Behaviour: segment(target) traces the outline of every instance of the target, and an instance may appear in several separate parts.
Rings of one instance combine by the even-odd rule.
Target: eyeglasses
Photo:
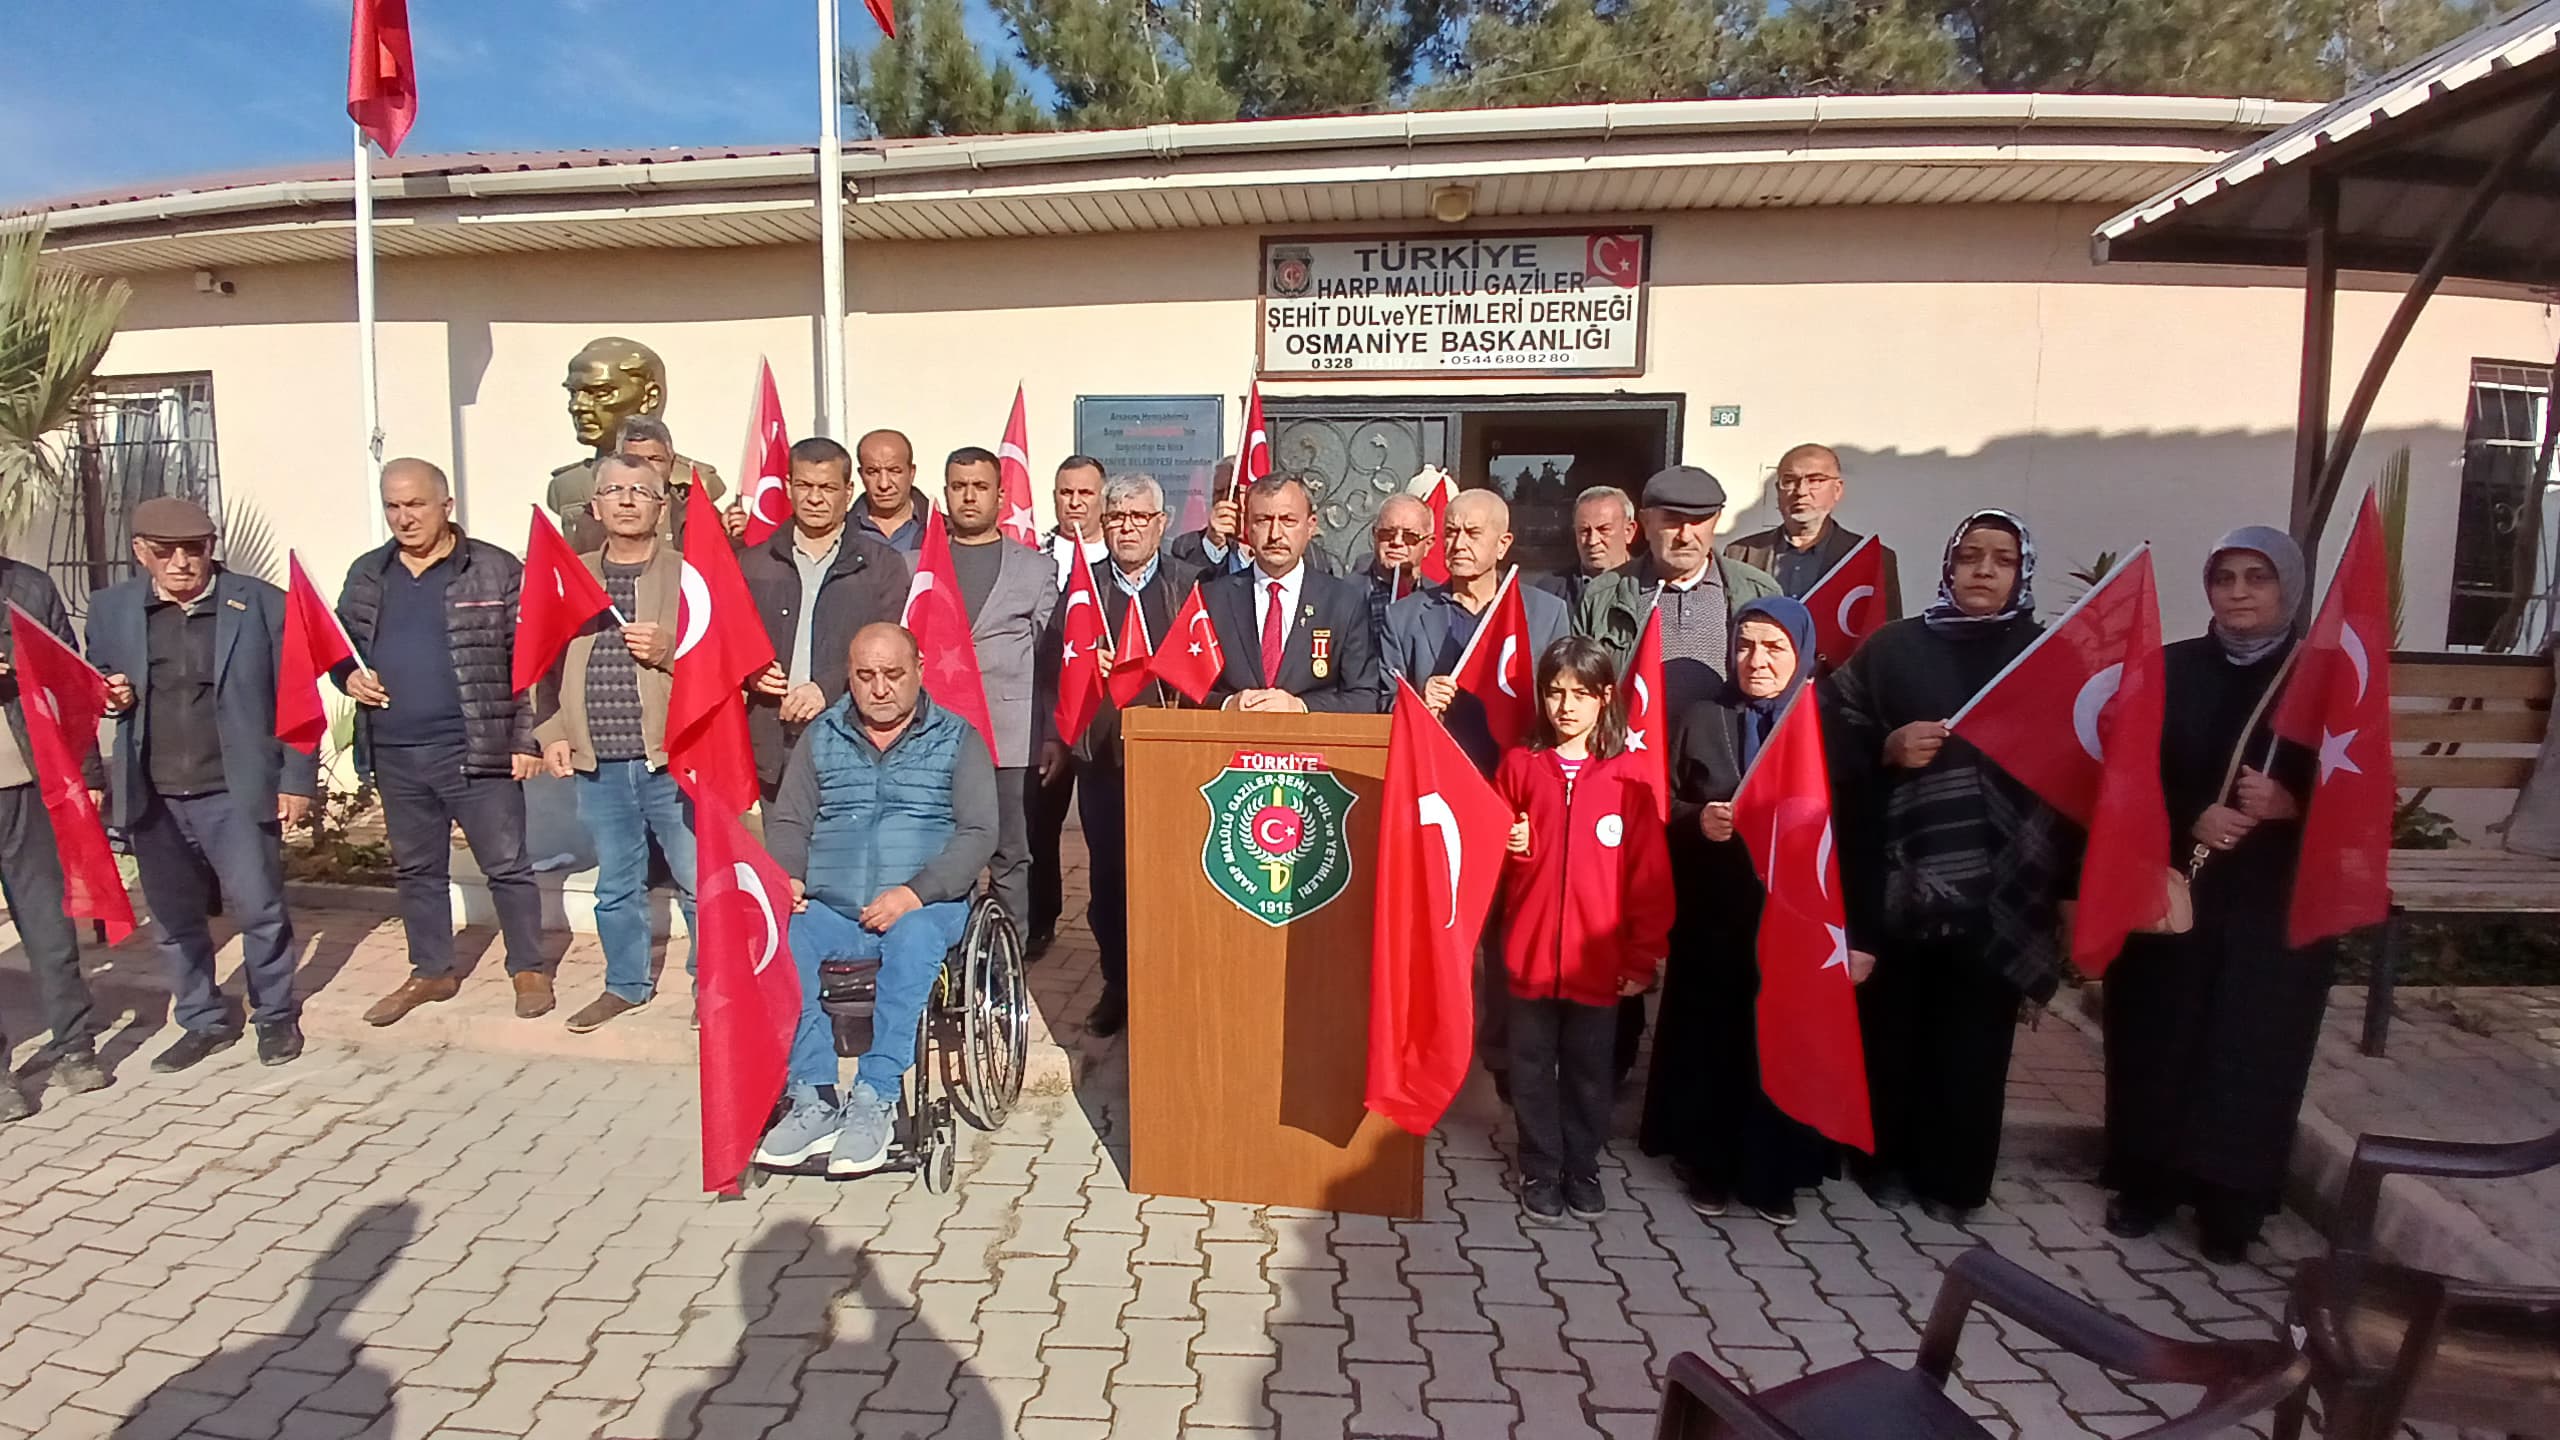
[[[1774,481],[1774,487],[1781,492],[1786,492],[1810,489],[1820,485],[1839,483],[1840,475],[1827,475],[1815,474],[1802,476],[1778,475]]]
[[[1139,528],[1162,517],[1163,511],[1132,512],[1124,511],[1103,514],[1100,523],[1106,527]]]
[[[1373,532],[1374,539],[1381,543],[1398,543],[1408,545],[1419,545],[1424,543],[1428,538],[1425,532],[1417,530],[1381,527]]]
[[[168,540],[144,539],[144,545],[156,559],[164,560],[178,557],[201,559],[209,555],[213,543],[206,539]]]
[[[663,498],[661,492],[654,487],[635,483],[623,484],[610,484],[597,487],[594,492],[595,499],[608,500],[626,496],[636,499],[658,500]]]

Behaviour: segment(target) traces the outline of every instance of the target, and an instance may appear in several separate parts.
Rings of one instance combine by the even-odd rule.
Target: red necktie
[[[1269,601],[1266,611],[1261,641],[1265,687],[1277,688],[1284,642],[1284,598],[1282,585],[1275,581],[1268,584]]]

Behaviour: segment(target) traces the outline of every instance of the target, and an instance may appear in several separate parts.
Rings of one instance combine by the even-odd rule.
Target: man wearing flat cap
[[[214,559],[216,527],[201,505],[162,496],[142,503],[132,514],[133,553],[144,574],[92,595],[87,636],[90,660],[107,676],[110,711],[118,720],[111,751],[109,824],[128,832],[169,978],[180,1039],[150,1062],[156,1072],[182,1071],[241,1037],[241,1021],[215,981],[215,943],[208,921],[216,887],[242,934],[246,983],[261,1064],[281,1065],[301,1054],[292,929],[283,895],[282,829],[307,820],[316,788],[315,760],[276,738],[275,698],[285,599],[275,585],[227,570]]]
[[[1727,672],[1731,609],[1749,600],[1780,593],[1777,581],[1769,573],[1729,557],[1718,558],[1715,531],[1727,498],[1719,480],[1703,468],[1682,465],[1664,469],[1648,479],[1637,514],[1649,551],[1631,570],[1593,576],[1575,611],[1574,632],[1601,641],[1622,668],[1641,636],[1658,585],[1661,590],[1667,716],[1678,716],[1692,703],[1713,697]]]

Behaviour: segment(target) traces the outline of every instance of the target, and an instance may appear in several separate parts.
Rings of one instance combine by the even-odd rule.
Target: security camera
[[[229,279],[219,278],[211,270],[197,270],[194,275],[194,286],[198,293],[228,296],[236,293],[236,284]]]

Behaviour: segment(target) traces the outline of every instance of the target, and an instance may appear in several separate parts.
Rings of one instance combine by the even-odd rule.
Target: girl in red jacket
[[[1502,940],[1511,999],[1508,1044],[1523,1208],[1534,1222],[1597,1217],[1606,1207],[1597,1169],[1612,1102],[1617,1001],[1651,987],[1666,951],[1672,908],[1665,832],[1641,755],[1630,755],[1609,652],[1591,639],[1567,636],[1550,646],[1538,664],[1539,722],[1528,746],[1504,755],[1494,781],[1515,811],[1501,898]]]

